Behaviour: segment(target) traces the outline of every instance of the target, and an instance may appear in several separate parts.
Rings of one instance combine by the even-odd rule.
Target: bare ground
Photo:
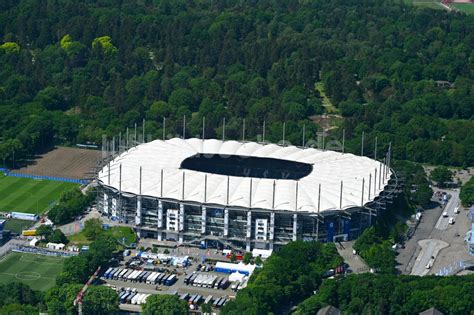
[[[29,165],[16,170],[15,173],[32,174],[36,175],[49,176],[64,177],[78,179],[83,179],[92,177],[97,164],[101,158],[101,151],[95,150],[64,147],[58,147],[40,156]]]

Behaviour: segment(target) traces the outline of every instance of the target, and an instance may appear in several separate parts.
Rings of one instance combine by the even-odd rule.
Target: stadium
[[[326,150],[250,142],[174,138],[169,140],[157,140],[135,146],[113,157],[98,173],[98,208],[103,214],[133,227],[140,238],[152,238],[158,241],[175,241],[181,244],[219,243],[223,246],[245,249],[274,249],[293,240],[301,239],[306,241],[317,240],[325,242],[350,240],[356,238],[393,199],[397,184],[396,178],[389,166],[390,152],[386,156],[385,163],[362,156]]]

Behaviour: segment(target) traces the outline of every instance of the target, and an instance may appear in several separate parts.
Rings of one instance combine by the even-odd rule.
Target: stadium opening
[[[395,176],[388,165],[366,157],[333,151],[249,142],[173,138],[169,140],[157,140],[139,145],[113,157],[98,173],[98,208],[104,214],[134,227],[141,238],[152,238],[158,241],[172,240],[182,244],[216,243],[220,246],[245,249],[274,249],[293,240],[302,239],[308,241],[317,240],[325,242],[344,241],[356,238],[393,199],[397,184]]]

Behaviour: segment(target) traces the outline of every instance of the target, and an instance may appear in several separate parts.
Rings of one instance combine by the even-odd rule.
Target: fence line
[[[0,171],[5,172],[3,173],[7,176],[14,177],[31,179],[44,180],[56,181],[74,183],[84,185],[89,183],[89,180],[80,179],[76,179],[63,177],[48,176],[29,174],[16,173],[12,173],[9,169],[1,168],[0,167]]]
[[[80,253],[76,252],[56,251],[49,249],[41,248],[26,246],[17,246],[12,249],[12,251],[18,252],[31,253],[43,255],[47,256],[62,257],[69,257],[76,256]]]

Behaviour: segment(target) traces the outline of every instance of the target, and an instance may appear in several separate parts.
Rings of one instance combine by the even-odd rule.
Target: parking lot
[[[121,310],[139,312],[141,304],[145,303],[148,295],[155,294],[174,294],[189,303],[190,309],[197,310],[203,302],[209,302],[216,311],[229,300],[235,297],[236,291],[246,284],[245,279],[239,282],[229,280],[229,274],[212,271],[214,263],[199,263],[188,260],[184,263],[180,261],[176,266],[176,261],[160,261],[160,259],[150,259],[145,253],[145,258],[139,256],[138,252],[133,252],[131,256],[127,256],[116,266],[108,268],[100,277],[103,284],[115,289],[121,299]]]
[[[459,190],[443,190],[435,189],[435,192],[439,191],[440,193],[434,195],[432,200],[434,205],[431,209],[426,209],[414,234],[406,243],[404,247],[399,249],[397,258],[398,268],[401,273],[418,275],[435,274],[445,267],[457,262],[472,259],[468,253],[466,243],[464,239],[465,234],[470,230],[470,221],[467,215],[467,210],[460,205],[459,196]],[[450,196],[448,202],[444,205],[443,196],[443,192]]]

